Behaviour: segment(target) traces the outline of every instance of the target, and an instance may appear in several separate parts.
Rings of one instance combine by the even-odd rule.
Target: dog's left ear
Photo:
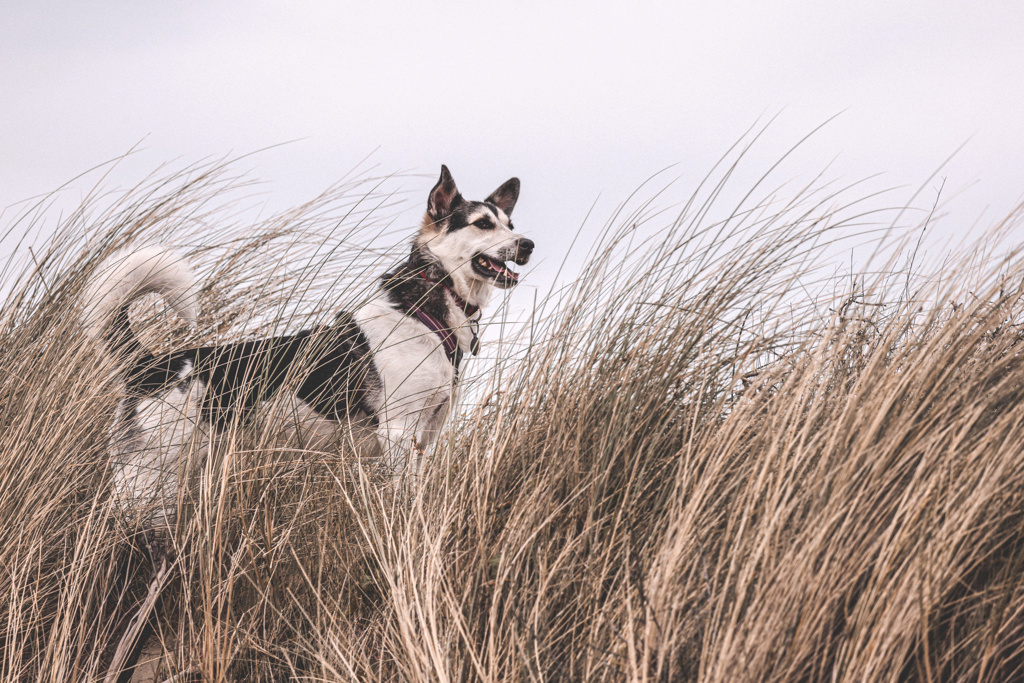
[[[440,178],[431,191],[428,198],[428,214],[433,221],[438,222],[449,216],[454,208],[463,201],[460,193],[450,172],[446,166],[442,165]]]
[[[514,207],[518,198],[520,187],[520,182],[518,178],[513,177],[503,184],[488,197],[485,201],[493,204],[502,210],[507,216],[511,216]]]

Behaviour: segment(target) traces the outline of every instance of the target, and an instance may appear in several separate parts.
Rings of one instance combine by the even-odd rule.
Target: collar
[[[435,281],[426,275],[425,271],[420,271],[419,276],[428,282],[434,285],[443,287],[452,296],[454,301],[463,311],[467,318],[471,318],[480,310],[480,306],[472,306],[459,295],[453,288],[442,282]]]

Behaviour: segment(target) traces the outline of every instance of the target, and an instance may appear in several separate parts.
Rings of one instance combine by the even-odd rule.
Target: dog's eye
[[[474,226],[483,229],[493,229],[494,225],[492,221],[485,219],[479,219],[473,223]]]

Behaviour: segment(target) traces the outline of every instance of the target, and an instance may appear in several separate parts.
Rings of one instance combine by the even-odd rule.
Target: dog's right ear
[[[518,178],[513,177],[503,184],[484,201],[492,203],[502,210],[507,216],[511,216],[514,207],[518,198],[520,187],[520,182]]]
[[[428,214],[433,221],[440,221],[449,216],[454,208],[463,201],[453,178],[446,166],[442,165],[440,178],[430,193],[428,200]]]

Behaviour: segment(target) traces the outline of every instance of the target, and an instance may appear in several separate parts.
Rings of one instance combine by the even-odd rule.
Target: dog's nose
[[[535,245],[533,241],[527,238],[520,238],[518,243],[515,261],[518,265],[523,265],[527,263],[534,249]]]

